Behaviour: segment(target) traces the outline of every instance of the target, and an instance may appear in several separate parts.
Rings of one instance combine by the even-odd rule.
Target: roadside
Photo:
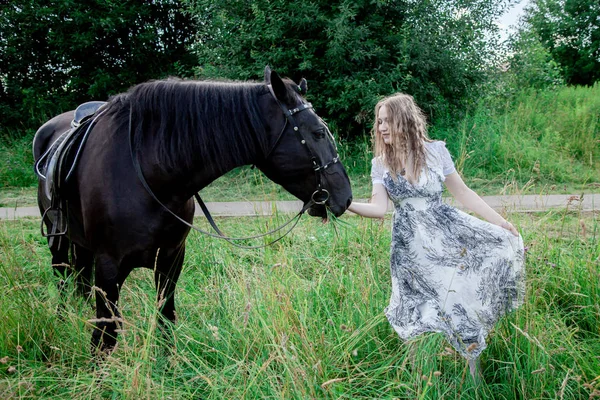
[[[584,194],[582,195],[521,195],[493,196],[482,196],[485,201],[498,212],[506,214],[517,212],[539,212],[553,210],[567,210],[583,212],[600,211],[600,194]],[[241,201],[239,202],[207,202],[207,206],[213,216],[225,217],[246,216],[268,216],[278,213],[297,213],[303,205],[300,201]],[[7,220],[30,217],[39,218],[40,214],[37,207],[0,207],[0,219]],[[445,198],[444,201],[462,209],[464,208],[452,198]],[[202,211],[196,205],[196,216],[203,216]],[[393,207],[389,206],[388,212],[392,211]],[[356,201],[366,201],[364,198]]]

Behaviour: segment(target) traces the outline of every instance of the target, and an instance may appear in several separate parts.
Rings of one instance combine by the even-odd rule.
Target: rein
[[[317,165],[317,159],[306,144],[306,141],[300,132],[293,116],[295,114],[308,109],[312,109],[311,103],[304,103],[300,106],[291,110],[287,109],[276,97],[271,86],[272,85],[268,85],[269,90],[284,113],[286,120],[283,127],[274,144],[267,154],[266,159],[273,151],[277,146],[283,134],[288,123],[293,126],[293,130],[300,142],[307,150],[312,161],[317,180],[317,188],[313,193],[310,200],[297,214],[284,224],[277,228],[262,234],[252,236],[236,238],[226,236],[217,226],[213,218],[198,192],[194,196],[211,226],[217,234],[205,231],[186,221],[163,204],[157,197],[149,186],[143,174],[137,156],[134,151],[132,123],[132,115],[133,111],[130,104],[129,127],[129,136],[130,154],[138,177],[143,186],[153,199],[173,216],[188,227],[208,236],[224,240],[236,247],[247,249],[257,249],[266,247],[279,241],[289,234],[298,223],[303,214],[313,205],[324,205],[329,198],[329,193],[326,189],[322,188],[322,172],[331,165],[339,162],[339,157],[336,150],[336,155],[329,163],[322,165]],[[241,245],[234,242],[243,240],[254,239],[264,237],[279,231],[290,224],[296,220],[290,228],[280,237],[264,245],[252,246]],[[325,197],[318,197],[322,193]],[[328,133],[331,138],[331,134],[327,128]]]

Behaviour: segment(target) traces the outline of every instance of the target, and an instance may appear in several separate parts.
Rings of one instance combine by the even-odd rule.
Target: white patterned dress
[[[524,298],[524,252],[522,238],[513,236],[509,231],[472,216],[442,202],[443,182],[446,176],[456,171],[444,141],[426,143],[427,164],[414,186],[401,175],[395,181],[378,157],[372,160],[372,181],[384,185],[395,207],[393,218],[391,253],[391,270],[392,292],[390,303],[385,312],[390,323],[402,339],[409,339],[426,332],[442,332],[457,351],[466,359],[476,359],[485,348],[487,334],[501,316],[519,306]]]

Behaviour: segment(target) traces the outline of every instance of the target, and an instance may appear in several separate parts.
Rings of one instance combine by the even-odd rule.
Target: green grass
[[[33,133],[30,133],[19,139],[4,138],[0,137],[0,188],[28,188],[34,186],[37,181],[36,177],[33,171],[33,162],[32,145]]]
[[[342,216],[341,223],[323,225],[316,219],[304,218],[292,235],[263,250],[239,250],[225,243],[194,233],[188,239],[188,249],[177,293],[178,320],[172,343],[164,343],[156,328],[156,307],[151,270],[134,270],[122,289],[121,306],[125,323],[116,351],[99,365],[88,354],[91,332],[88,320],[94,316],[89,304],[77,297],[68,297],[62,321],[55,313],[60,300],[51,271],[49,252],[39,233],[38,220],[2,221],[0,230],[0,398],[53,398],[64,399],[113,398],[264,398],[551,399],[588,399],[600,386],[600,250],[598,214],[555,212],[509,216],[522,231],[527,247],[527,298],[524,306],[501,321],[489,337],[489,346],[482,355],[483,381],[476,389],[469,378],[465,362],[453,352],[439,334],[424,335],[409,343],[401,342],[382,314],[390,295],[389,256],[389,222]],[[227,233],[246,234],[262,232],[284,220],[286,216],[267,218],[221,218],[219,223]]]

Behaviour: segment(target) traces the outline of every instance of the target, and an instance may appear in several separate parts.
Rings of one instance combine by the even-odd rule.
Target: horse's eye
[[[324,138],[326,133],[326,129],[325,128],[321,128],[316,130],[312,133],[319,139]]]

